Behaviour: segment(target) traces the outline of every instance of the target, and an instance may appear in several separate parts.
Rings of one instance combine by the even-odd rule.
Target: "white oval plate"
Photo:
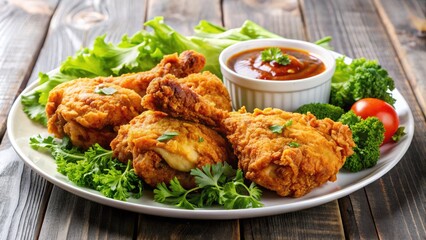
[[[412,140],[414,132],[414,123],[412,113],[407,103],[398,90],[393,90],[393,96],[397,99],[395,107],[400,119],[400,125],[405,126],[407,135],[402,138],[399,142],[382,146],[380,159],[375,167],[356,173],[350,173],[343,170],[337,175],[337,181],[327,183],[300,198],[294,198],[280,197],[274,193],[264,190],[262,198],[263,208],[227,210],[219,208],[206,208],[193,210],[179,209],[175,207],[154,202],[152,192],[145,189],[143,198],[137,199],[130,199],[126,202],[112,199],[103,196],[97,191],[77,186],[71,182],[63,175],[57,172],[55,161],[50,155],[33,150],[29,145],[29,138],[41,134],[48,134],[46,128],[31,121],[22,110],[20,95],[13,105],[8,117],[7,126],[9,136],[12,146],[25,163],[47,180],[63,189],[82,197],[102,204],[131,211],[147,214],[169,217],[197,219],[233,219],[266,216],[295,211],[320,205],[348,195],[378,179],[385,174],[397,164],[406,152]],[[21,95],[26,93],[35,87],[38,83],[32,83]]]

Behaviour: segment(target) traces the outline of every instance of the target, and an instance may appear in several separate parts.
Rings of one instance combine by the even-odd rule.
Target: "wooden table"
[[[82,46],[90,46],[95,37],[106,33],[108,41],[117,42],[124,33],[130,35],[143,28],[143,22],[159,15],[164,16],[166,22],[183,34],[192,34],[192,29],[202,18],[229,28],[240,26],[244,20],[249,19],[284,37],[314,41],[328,35],[333,37],[332,45],[336,51],[351,57],[364,57],[378,60],[389,72],[394,79],[397,87],[409,104],[415,120],[415,135],[407,153],[391,171],[378,180],[350,195],[317,207],[281,215],[248,219],[219,221],[174,219],[134,213],[106,206],[80,198],[51,184],[27,167],[23,170],[20,185],[20,195],[15,204],[8,239],[102,239],[106,238],[115,239],[273,239],[319,238],[334,239],[350,238],[383,239],[426,239],[426,158],[426,80],[426,0],[352,0],[274,0],[200,0],[196,1],[184,0],[119,0],[92,1],[86,0],[41,0],[27,1],[15,0],[0,2],[0,132],[2,149],[10,147],[6,126],[7,115],[14,100],[27,84],[35,80],[39,72],[46,72],[56,67],[68,56],[72,55]]]

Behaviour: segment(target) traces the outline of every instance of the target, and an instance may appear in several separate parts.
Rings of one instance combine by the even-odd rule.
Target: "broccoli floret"
[[[316,116],[317,119],[320,119],[329,118],[335,121],[337,121],[344,112],[345,111],[341,108],[327,103],[308,103],[310,104],[305,104],[299,107],[295,112],[305,114],[309,112]]]
[[[364,120],[360,117],[356,115],[353,111],[348,111],[347,113],[343,114],[339,121],[343,123],[348,125],[352,132],[353,139],[356,145],[354,148],[354,154],[348,157],[343,167],[344,168],[352,172],[357,172],[361,170],[375,166],[380,156],[380,146],[383,141],[384,137],[384,131],[385,131],[383,123],[376,117],[369,117]]]
[[[367,60],[364,58],[355,59],[349,64],[344,63],[344,57],[340,57],[336,59],[336,69],[332,79],[331,88],[330,103],[334,105],[339,106],[346,110],[348,109],[358,100],[369,97],[378,98],[387,102],[393,106],[396,100],[391,96],[393,95],[389,92],[395,88],[393,79],[389,76],[387,71],[380,66],[377,61]]]

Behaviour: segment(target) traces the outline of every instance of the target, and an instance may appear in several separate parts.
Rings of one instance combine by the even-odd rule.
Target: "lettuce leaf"
[[[142,30],[130,37],[125,34],[119,43],[115,44],[105,42],[105,35],[100,36],[95,39],[92,48],[84,48],[80,50],[73,56],[68,57],[59,67],[47,73],[40,73],[38,79],[39,85],[23,96],[21,102],[28,117],[36,122],[46,125],[47,121],[44,108],[47,102],[49,91],[59,84],[73,79],[86,77],[91,78],[99,76],[117,76],[131,72],[147,71],[152,68],[166,55],[191,49],[201,53],[206,57],[206,65],[204,69],[210,71],[220,77],[221,75],[218,57],[223,49],[240,41],[259,38],[279,38],[281,37],[248,20],[239,28],[227,29],[204,20],[194,27],[194,35],[188,37],[181,34],[165,23],[163,17],[157,17],[146,22],[145,26],[150,28],[154,31]]]

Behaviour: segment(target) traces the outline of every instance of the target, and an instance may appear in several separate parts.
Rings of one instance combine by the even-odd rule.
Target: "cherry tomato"
[[[379,99],[373,98],[365,98],[356,102],[352,105],[351,110],[357,115],[364,119],[371,116],[376,116],[384,125],[385,131],[384,135],[386,135],[382,144],[386,143],[391,141],[392,136],[394,135],[397,130],[399,126],[399,119],[397,114],[395,110],[391,105],[384,101]]]

